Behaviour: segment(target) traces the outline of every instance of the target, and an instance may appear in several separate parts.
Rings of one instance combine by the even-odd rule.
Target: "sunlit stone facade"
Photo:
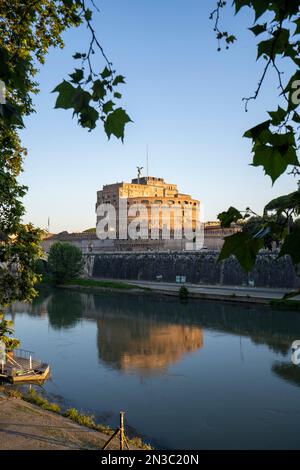
[[[116,210],[117,216],[117,231],[116,238],[119,238],[119,214],[120,204],[126,200],[127,208],[127,225],[138,215],[146,218],[149,232],[154,227],[158,227],[160,231],[166,228],[171,231],[183,229],[184,219],[185,218],[185,226],[189,225],[194,231],[198,225],[200,214],[199,215],[200,202],[189,195],[180,193],[177,187],[177,185],[165,182],[163,178],[147,177],[140,177],[142,178],[133,179],[131,183],[117,183],[103,186],[103,189],[97,192],[97,198],[96,209],[103,204],[112,204]],[[147,210],[143,214],[138,211],[138,206],[143,206]],[[97,216],[97,224],[102,217]]]

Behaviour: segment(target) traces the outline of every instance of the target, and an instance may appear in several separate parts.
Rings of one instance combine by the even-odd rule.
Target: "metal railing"
[[[35,367],[37,367],[41,366],[42,362],[38,359],[37,360],[34,356],[35,353],[32,351],[27,350],[19,348],[16,348],[14,351],[14,357],[16,361],[19,359],[21,359],[28,360],[29,364],[29,369],[33,369],[32,368],[33,363]]]
[[[18,357],[19,358],[25,359],[29,359],[29,358],[34,356],[34,352],[32,351],[27,350],[19,348],[15,348],[17,349],[14,349],[14,356]]]

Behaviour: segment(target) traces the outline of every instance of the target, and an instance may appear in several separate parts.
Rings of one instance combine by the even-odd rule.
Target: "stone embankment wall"
[[[263,252],[259,254],[255,267],[251,273],[245,273],[233,257],[218,263],[218,252],[214,251],[205,252],[179,252],[165,253],[161,252],[153,253],[106,253],[94,255],[86,255],[86,275],[92,277],[131,280],[142,280],[155,281],[159,277],[166,282],[175,282],[177,276],[186,276],[186,282],[216,285],[233,285],[237,286],[248,285],[253,285],[257,287],[282,287],[292,288],[300,286],[300,281],[296,274],[289,257],[277,258],[278,253]]]

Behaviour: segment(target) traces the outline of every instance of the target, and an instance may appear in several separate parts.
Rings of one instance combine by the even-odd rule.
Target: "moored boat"
[[[50,374],[50,365],[34,358],[34,352],[21,349],[17,349],[12,353],[6,353],[6,362],[0,366],[0,379],[14,383],[31,381],[29,382],[38,382],[47,380]]]

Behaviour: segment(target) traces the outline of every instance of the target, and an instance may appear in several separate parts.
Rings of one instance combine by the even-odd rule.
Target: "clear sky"
[[[249,112],[245,113],[242,98],[251,95],[256,88],[263,62],[256,63],[256,43],[253,34],[247,30],[254,20],[248,8],[235,17],[230,6],[223,20],[228,30],[238,37],[238,42],[227,51],[217,52],[217,45],[209,15],[217,0],[95,0],[102,11],[94,15],[95,28],[105,50],[118,72],[126,76],[127,85],[123,85],[123,106],[135,122],[127,126],[124,144],[113,138],[109,141],[100,127],[90,133],[79,127],[69,111],[54,110],[56,95],[50,91],[72,71],[76,63],[71,57],[76,51],[86,52],[89,42],[89,35],[85,27],[65,33],[65,50],[51,50],[46,64],[39,72],[40,94],[34,98],[37,113],[25,120],[26,128],[22,133],[23,143],[29,151],[21,181],[30,187],[25,200],[27,212],[25,220],[45,228],[50,217],[50,231],[77,231],[95,226],[95,209],[96,193],[103,185],[119,181],[129,181],[136,176],[136,166],[146,166],[146,146],[149,145],[149,175],[163,177],[169,182],[178,184],[181,191],[201,200],[204,206],[204,220],[215,220],[217,213],[233,205],[243,210],[248,206],[259,212],[272,197],[294,190],[295,182],[290,176],[283,176],[272,188],[270,177],[265,177],[262,168],[249,167],[251,146],[249,140],[242,138],[244,131],[267,118],[266,111],[277,107],[277,90],[275,76],[271,73],[258,100],[250,105]]]

